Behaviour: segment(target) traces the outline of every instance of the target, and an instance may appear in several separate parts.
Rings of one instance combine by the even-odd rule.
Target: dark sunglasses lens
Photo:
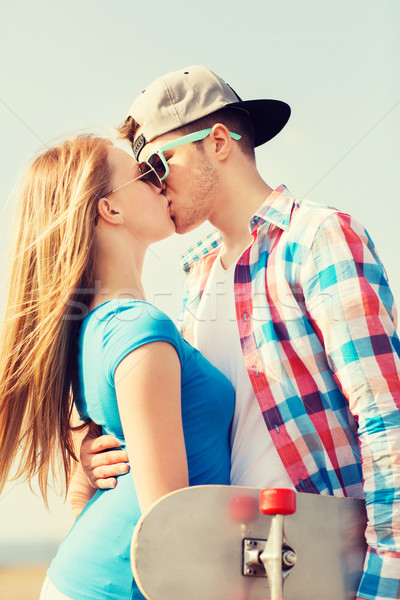
[[[145,178],[143,178],[151,183],[155,186],[161,189],[162,188],[162,184],[160,179],[156,173],[147,162],[142,162],[139,166],[140,171],[144,176],[145,174]]]
[[[155,170],[157,174],[160,178],[161,179],[165,176],[166,172],[165,166],[159,155],[155,153],[150,156],[147,161],[154,170]]]

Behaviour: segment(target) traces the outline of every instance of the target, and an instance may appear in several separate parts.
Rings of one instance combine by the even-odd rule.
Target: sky
[[[60,139],[86,130],[113,137],[114,127],[122,122],[133,99],[155,78],[167,72],[195,64],[204,64],[224,78],[243,99],[272,98],[286,101],[292,108],[291,120],[280,135],[256,151],[258,170],[272,188],[284,183],[294,196],[333,206],[353,215],[367,227],[385,266],[395,298],[400,304],[399,233],[398,191],[400,187],[400,85],[398,75],[400,4],[397,0],[286,0],[210,1],[194,2],[190,0],[138,2],[125,0],[71,0],[64,2],[46,0],[5,2],[0,0],[0,53],[1,75],[0,100],[0,279],[0,305],[6,282],[8,238],[13,215],[13,193],[20,174],[35,154]],[[53,493],[48,513],[39,497],[33,495],[26,484],[9,483],[0,498],[0,566],[7,558],[6,544],[59,543],[72,523],[70,509]],[[177,320],[184,279],[178,263],[182,252],[212,227],[205,223],[199,230],[158,243],[151,248],[146,259],[144,281],[148,299]]]

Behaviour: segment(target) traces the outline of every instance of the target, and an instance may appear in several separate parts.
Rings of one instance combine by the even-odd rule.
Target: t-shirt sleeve
[[[175,325],[169,317],[155,307],[144,302],[130,303],[125,304],[121,303],[109,318],[104,328],[103,343],[103,354],[104,366],[110,386],[114,386],[114,377],[117,366],[132,351],[144,345],[157,341],[164,341],[169,343],[176,349],[182,368],[184,359],[183,346],[183,341]]]

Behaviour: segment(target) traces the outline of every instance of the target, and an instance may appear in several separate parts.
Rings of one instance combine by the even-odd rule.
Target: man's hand
[[[101,427],[90,421],[88,432],[82,442],[80,452],[80,458],[81,464],[91,486],[96,489],[107,489],[116,487],[117,483],[116,477],[129,472],[128,455],[124,450],[117,450],[122,445],[114,436],[108,435],[101,435]]]

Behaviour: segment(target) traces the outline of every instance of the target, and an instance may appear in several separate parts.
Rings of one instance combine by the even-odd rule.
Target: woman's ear
[[[112,208],[107,198],[101,198],[98,202],[98,215],[102,218],[107,222],[111,224],[122,224],[123,220],[119,212]]]

